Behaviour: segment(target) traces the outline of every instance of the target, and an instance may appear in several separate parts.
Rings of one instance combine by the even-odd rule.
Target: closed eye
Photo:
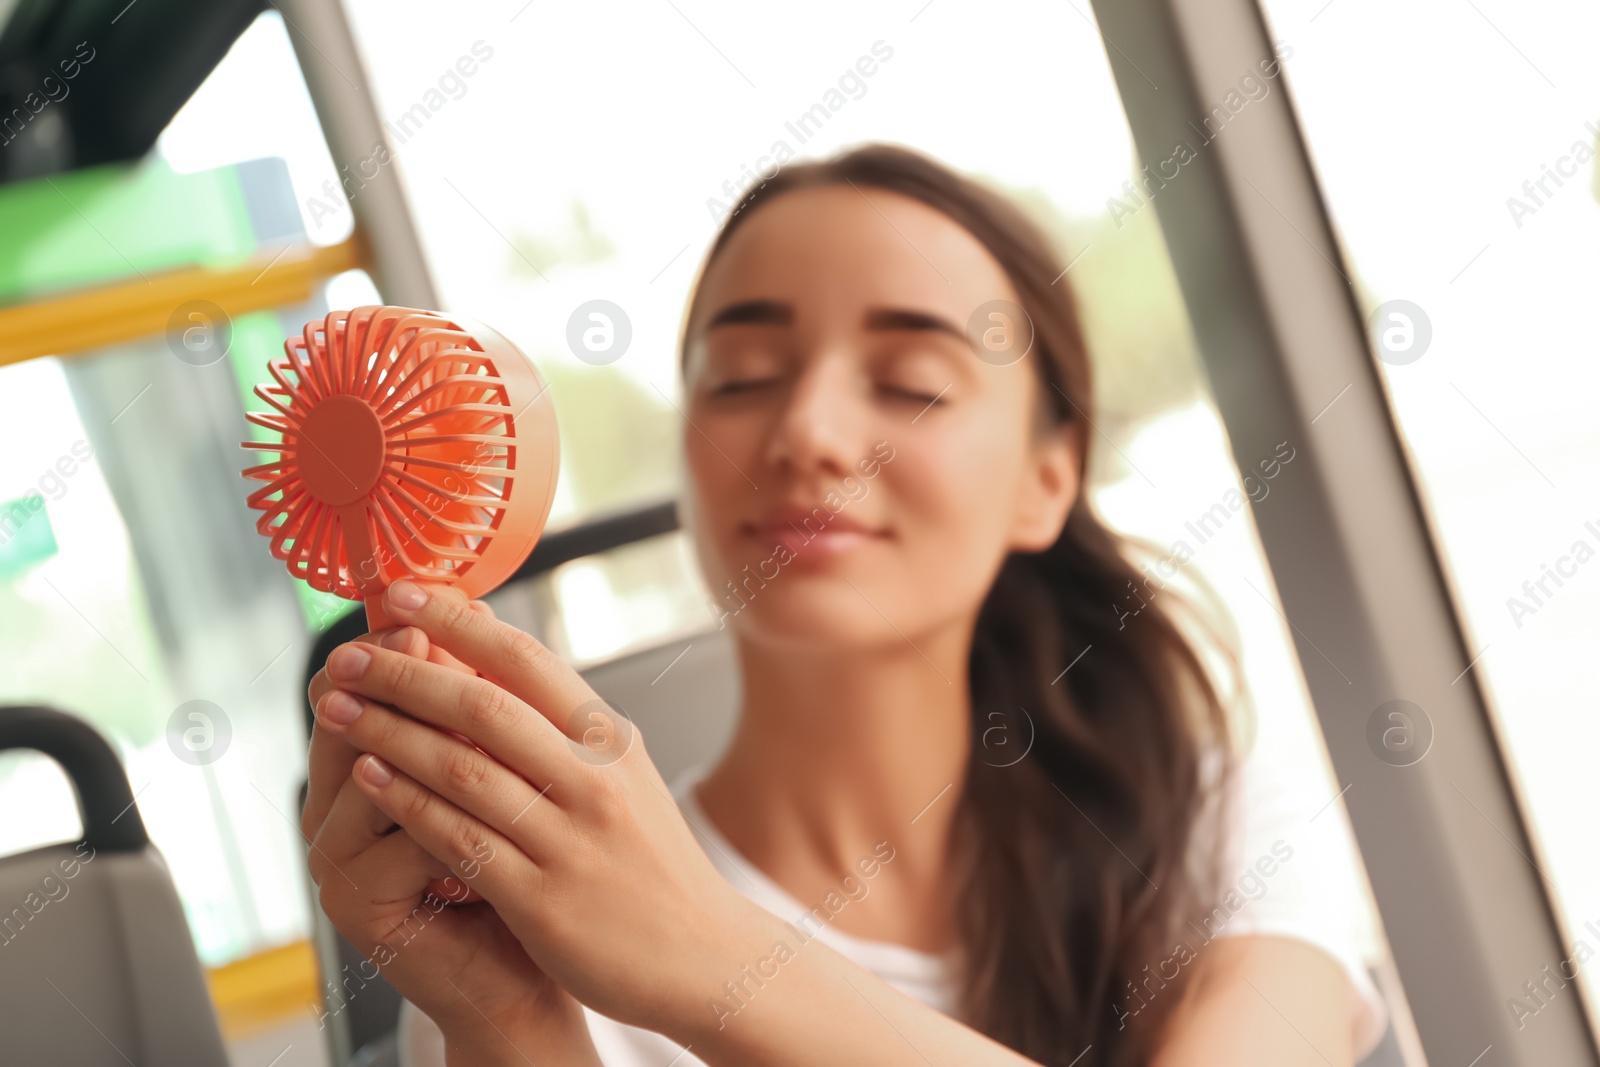
[[[930,392],[919,388],[897,385],[890,383],[885,383],[878,386],[879,391],[893,399],[913,402],[926,406],[943,403],[943,397],[949,386],[936,392]]]
[[[765,376],[730,380],[720,383],[711,389],[710,393],[713,397],[746,394],[779,384],[782,379],[777,376]]]

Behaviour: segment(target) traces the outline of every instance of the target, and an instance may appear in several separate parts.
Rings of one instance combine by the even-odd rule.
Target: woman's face
[[[967,337],[969,318],[989,300],[1019,300],[1000,265],[977,239],[942,213],[900,193],[845,184],[791,190],[752,210],[702,279],[687,337],[685,446],[697,547],[719,619],[753,638],[787,644],[856,645],[902,640],[974,617],[1004,557],[1013,549],[1037,551],[1054,542],[1077,490],[1076,460],[1065,430],[1039,431],[1040,382],[1034,352],[1005,366],[979,358]]]

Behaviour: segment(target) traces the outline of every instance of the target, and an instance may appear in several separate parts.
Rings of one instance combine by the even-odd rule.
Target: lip
[[[818,527],[817,511],[827,516],[827,522],[816,536],[825,537],[840,534],[855,534],[860,537],[889,537],[891,532],[884,526],[870,526],[846,512],[834,512],[822,503],[807,508],[796,504],[784,504],[767,510],[759,517],[739,524],[739,530],[748,536],[763,537],[778,537],[809,533]],[[811,521],[810,529],[804,524],[809,517]]]

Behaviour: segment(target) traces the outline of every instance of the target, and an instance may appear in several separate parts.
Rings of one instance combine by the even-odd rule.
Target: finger
[[[526,851],[537,855],[539,840],[547,835],[553,804],[540,805],[549,787],[542,791],[477,748],[379,704],[336,690],[318,708],[319,721],[356,747],[373,755],[517,842]]]
[[[312,842],[313,855],[310,859],[314,883],[321,884],[320,868],[333,864],[346,865],[388,835],[396,824],[361,791],[347,774]]]
[[[436,881],[446,880],[445,895],[455,900],[466,895],[466,880],[454,874],[449,867],[424,849],[409,833],[402,831],[384,837],[351,861],[347,870],[359,885],[362,897],[378,904],[415,901]],[[362,799],[370,805],[372,800],[363,794]],[[394,825],[385,814],[384,819]]]
[[[307,795],[301,818],[302,834],[308,842],[314,839],[340,788],[347,779],[358,751],[313,725],[308,761],[308,782]],[[431,650],[427,635],[416,627],[404,626],[361,635],[355,643],[380,646],[410,656],[426,656]],[[313,709],[334,686],[324,667],[317,672],[308,688],[308,699]]]
[[[475,876],[475,869],[465,866],[454,872],[419,847],[404,831],[394,832],[398,825],[359,788],[351,776],[346,778],[312,848],[308,863],[314,884],[321,888],[326,880],[341,880],[369,903],[383,904],[415,899],[428,889],[458,904],[472,893],[462,883]]]
[[[403,626],[360,635],[354,641],[366,644],[377,644],[389,649],[420,658],[431,658],[436,655],[455,659],[442,649],[434,649],[424,632],[414,626]],[[307,690],[309,705],[314,708],[324,694],[335,686],[328,678],[324,666],[314,674]]]
[[[445,649],[430,642],[426,660],[468,674],[477,674],[472,668],[466,665]]]
[[[341,690],[386,705],[444,731],[463,735],[526,779],[559,790],[575,768],[575,746],[562,731],[507,690],[489,680],[370,646],[352,643],[335,648],[328,660],[329,676]],[[319,724],[330,726],[328,715],[319,713]],[[354,722],[358,712],[353,708],[345,721]],[[326,697],[318,709],[327,707]]]
[[[367,795],[429,854],[456,871],[471,871],[475,886],[491,903],[501,894],[511,892],[526,896],[529,868],[537,869],[537,863],[505,836],[371,754],[358,760],[353,778]]]
[[[348,900],[347,889],[368,905],[383,905],[406,900],[415,901],[426,890],[457,904],[475,899],[472,889],[464,883],[476,874],[467,866],[454,873],[424,851],[403,831],[395,833],[396,824],[365,795],[351,778],[346,778],[308,856],[308,869],[315,885]]]
[[[479,673],[499,682],[504,688],[541,713],[565,733],[574,710],[599,698],[576,671],[527,633],[468,607],[469,603],[460,592],[447,586],[400,580],[387,587],[383,607],[397,620],[414,625],[426,632],[433,644],[442,646]]]
[[[345,879],[334,873],[318,886],[318,904],[341,931],[369,957],[377,945],[388,943],[397,929],[405,929],[412,935],[448,903],[465,903],[472,892],[466,879],[447,873],[447,866],[429,853],[409,834],[402,831],[386,836],[344,866]],[[430,894],[440,899],[429,906]],[[438,956],[433,956],[430,965],[438,965]]]
[[[477,673],[474,669],[466,665],[445,649],[437,645],[431,645],[427,658],[432,662],[458,669],[468,673]],[[473,609],[479,611],[491,619],[495,617],[491,607],[484,601],[476,600],[470,602]]]

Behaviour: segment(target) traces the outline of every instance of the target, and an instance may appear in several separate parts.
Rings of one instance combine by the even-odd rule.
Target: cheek
[[[700,495],[709,514],[714,514],[719,504],[728,501],[731,494],[739,492],[749,493],[755,490],[747,476],[754,479],[759,473],[759,455],[764,423],[750,414],[720,414],[689,408],[683,427],[683,453],[686,465],[686,475]]]
[[[735,549],[736,525],[744,506],[755,492],[745,475],[759,483],[759,428],[747,417],[708,414],[690,409],[683,428],[684,471],[695,514],[697,551],[708,574],[719,574],[731,561],[729,554]]]
[[[982,596],[1006,553],[1008,526],[1015,491],[1014,478],[1019,460],[1007,456],[991,441],[946,438],[898,447],[895,459],[881,470],[878,480],[893,498],[907,564],[932,595],[959,595],[963,600]]]
[[[961,531],[966,537],[993,541],[1015,507],[1024,449],[1020,439],[1005,431],[1005,423],[996,419],[969,418],[956,425],[945,425],[916,436],[904,435],[904,446],[897,444],[897,456],[883,471],[896,479],[897,491],[907,496],[909,505],[936,518],[953,532]]]

